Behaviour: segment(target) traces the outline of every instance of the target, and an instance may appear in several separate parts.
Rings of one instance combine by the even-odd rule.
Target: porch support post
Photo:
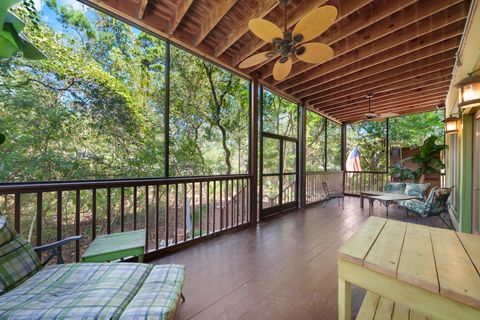
[[[347,139],[346,130],[347,128],[345,123],[342,123],[341,130],[341,170],[344,172],[342,186],[343,184],[343,191],[345,194],[345,188],[346,172],[345,174],[346,168],[346,145]]]
[[[251,175],[250,194],[250,222],[253,226],[258,222],[257,215],[257,204],[258,198],[257,194],[258,186],[258,112],[259,100],[258,102],[259,87],[258,78],[254,77],[250,83],[250,119],[249,164],[249,174]]]
[[[346,124],[344,123],[342,123],[341,130],[341,170],[344,171],[346,170],[345,157],[346,159]]]
[[[306,204],[306,125],[307,109],[304,105],[298,104],[299,116],[298,137],[298,141],[299,141],[297,150],[298,158],[297,156],[298,162],[298,190],[297,188],[299,194],[298,198],[299,204],[299,208],[303,208]]]
[[[171,66],[170,57],[170,43],[166,41],[165,48],[165,98],[164,121],[164,177],[170,177],[169,168],[169,147],[170,121],[169,117],[170,111],[170,64]]]

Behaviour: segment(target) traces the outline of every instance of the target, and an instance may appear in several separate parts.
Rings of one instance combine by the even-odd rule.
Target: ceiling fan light
[[[301,42],[304,38],[305,37],[301,34],[296,34],[293,36],[293,40],[298,43],[299,42]]]
[[[301,46],[296,49],[296,53],[299,57],[300,56],[304,54],[306,50],[304,46]]]

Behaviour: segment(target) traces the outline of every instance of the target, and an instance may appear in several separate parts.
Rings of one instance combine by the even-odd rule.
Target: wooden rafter
[[[175,11],[173,16],[169,24],[169,34],[172,35],[174,34],[178,26],[181,22],[186,13],[190,7],[193,1],[194,0],[180,0]]]
[[[291,74],[287,77],[298,83],[302,83],[315,78],[311,75],[318,69],[321,69],[325,64],[330,64],[343,58],[345,54],[355,62],[361,59],[364,59],[402,44],[413,40],[424,35],[439,31],[449,25],[465,19],[466,12],[464,5],[460,5],[449,8],[449,15],[445,14],[445,12],[441,12],[425,18],[404,28],[399,29],[395,32],[391,32],[382,25],[373,25],[368,28],[368,32],[354,35],[345,40],[335,44],[334,48],[336,59],[319,66],[301,62],[297,63]],[[305,77],[301,75],[305,73]]]
[[[380,103],[375,102],[372,108],[373,111],[385,112],[388,111],[395,111],[399,105],[406,104],[410,103],[413,104],[419,101],[423,101],[433,99],[445,98],[449,88],[441,88],[426,94],[413,96],[408,98],[395,101],[381,100]],[[328,112],[333,115],[343,113],[349,110],[353,111],[349,113],[355,116],[355,112],[364,113],[368,111],[368,105],[365,98],[365,100],[363,103],[355,105],[347,105],[342,109]]]
[[[381,101],[386,104],[393,104],[401,102],[407,100],[411,99],[415,99],[423,96],[435,94],[448,90],[448,84],[436,84],[429,87],[421,88],[424,90],[417,90],[404,91],[400,93],[388,93],[382,96],[375,95],[375,99]],[[347,107],[356,108],[360,108],[365,105],[365,96],[361,97],[358,97],[355,99],[348,100],[341,103],[327,105],[323,104],[314,105],[313,107],[326,112],[333,112],[339,109],[343,109]]]
[[[413,83],[404,87],[393,90],[381,92],[376,92],[375,95],[376,99],[380,99],[385,100],[391,99],[402,98],[413,95],[419,92],[428,92],[436,89],[440,87],[449,86],[450,84],[446,82],[450,78],[442,78],[442,79],[424,84]],[[309,104],[311,106],[323,110],[327,112],[332,109],[336,109],[343,108],[347,105],[351,105],[363,102],[366,95],[356,95],[354,96],[347,96],[328,103],[324,103],[318,99],[315,103]]]
[[[421,109],[426,111],[430,110],[434,110],[437,106],[445,100],[445,95],[413,103],[408,103],[402,104],[398,106],[394,109],[381,107],[375,108],[375,112],[381,113],[388,112],[396,112],[400,113],[401,112]],[[340,121],[344,122],[345,120],[356,119],[362,119],[365,112],[348,112],[341,114],[336,114],[336,116]]]
[[[329,88],[323,91],[316,93],[312,91],[308,93],[311,98],[321,98],[325,101],[338,97],[340,92],[343,95],[354,95],[358,93],[364,93],[366,88],[370,88],[374,89],[385,85],[392,85],[399,82],[411,79],[415,79],[421,76],[446,69],[451,71],[455,63],[455,58],[449,57],[449,59],[428,64],[423,65],[420,63],[415,63],[412,68],[403,67],[386,72],[382,75],[377,77],[373,76],[362,81],[352,83],[348,83],[334,88]]]
[[[217,5],[212,6],[211,10],[200,25],[197,35],[194,42],[195,46],[198,46],[205,38],[218,23],[236,3],[238,0],[223,0]]]
[[[251,19],[258,18],[263,18],[278,5],[278,0],[261,0],[254,8],[254,10],[250,11],[246,16],[243,21],[241,21],[236,25],[232,25],[232,30],[222,42],[218,44],[214,51],[215,58],[221,55],[239,39],[246,33],[249,31],[248,23]]]
[[[145,14],[146,10],[149,0],[140,0],[139,3],[138,13],[137,15],[138,19],[143,19],[143,18]]]
[[[333,74],[315,79],[305,83],[304,86],[297,86],[286,91],[288,92],[303,97],[305,92],[314,88],[318,88],[317,94],[325,89],[336,87],[347,83],[351,83],[366,79],[366,78],[383,74],[388,71],[411,65],[415,63],[420,64],[424,61],[427,61],[427,64],[433,62],[440,60],[444,60],[455,56],[457,48],[458,40],[452,38],[448,43],[436,44],[430,47],[418,50],[410,54],[403,55],[367,68],[361,63],[357,63],[349,68],[353,70],[353,72],[343,77]]]
[[[415,3],[418,0],[400,0],[393,2],[382,2],[374,6],[372,10],[373,14],[369,16],[358,15],[344,26],[338,28],[333,31],[327,32],[311,42],[319,42],[332,45],[354,34],[399,11]],[[272,64],[270,64],[266,72],[262,69],[265,78],[271,76],[271,70]],[[346,8],[352,7],[357,1],[354,0],[352,4],[348,3],[344,4]],[[347,9],[342,9],[343,5],[338,9],[347,11]],[[295,61],[296,64],[299,61]]]

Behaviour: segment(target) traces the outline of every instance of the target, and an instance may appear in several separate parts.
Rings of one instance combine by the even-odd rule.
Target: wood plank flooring
[[[358,198],[345,198],[345,210],[338,207],[337,202],[331,201],[325,209],[318,204],[303,210],[297,210],[260,223],[255,227],[222,236],[150,262],[157,264],[177,263],[186,265],[186,279],[183,292],[187,301],[179,307],[178,319],[337,319],[337,266],[336,251],[368,217],[368,207],[360,210]],[[359,288],[353,288],[353,315],[357,313],[365,292]],[[389,211],[390,218],[403,220],[403,212],[392,207]],[[377,205],[374,210],[374,215],[385,216],[385,208]],[[421,222],[441,226],[435,217]]]

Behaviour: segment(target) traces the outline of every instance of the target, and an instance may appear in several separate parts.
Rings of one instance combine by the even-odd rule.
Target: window
[[[306,123],[306,171],[324,171],[325,169],[325,118],[318,114],[314,112],[307,110]]]
[[[248,161],[249,99],[248,81],[242,79],[220,68],[172,45],[171,56],[170,131],[170,176],[189,176],[246,173]]]
[[[298,110],[297,105],[267,90],[264,90],[263,99],[263,131],[283,136],[287,136],[297,138],[298,118]]]
[[[163,128],[165,43],[122,22],[76,2],[65,5],[66,1],[43,2],[38,29],[28,25],[25,31],[50,58],[37,62],[18,57],[8,60],[0,59],[0,131],[6,135],[8,141],[3,146],[0,168],[0,182],[24,181],[71,180],[164,176],[164,133]]]
[[[362,123],[347,125],[347,144],[346,157],[347,159],[349,154],[357,145],[362,168],[362,171],[379,172],[384,172],[387,170],[386,155],[386,121],[379,122],[373,121],[362,122]]]
[[[341,143],[342,145],[341,136],[341,126],[333,122],[334,121],[327,120],[327,170],[337,171],[341,170]]]

